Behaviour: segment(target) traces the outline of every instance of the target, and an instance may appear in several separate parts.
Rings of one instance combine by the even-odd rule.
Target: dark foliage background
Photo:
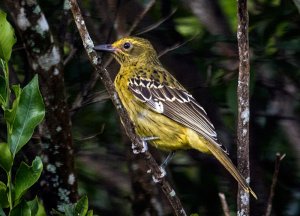
[[[95,43],[109,43],[125,35],[135,35],[145,30],[140,36],[150,40],[159,53],[166,53],[160,57],[162,62],[198,100],[204,107],[217,129],[220,139],[229,150],[231,158],[235,161],[236,146],[235,141],[237,104],[236,96],[238,61],[236,35],[237,21],[235,0],[218,1],[192,0],[185,1],[107,0],[87,0],[78,2],[84,14],[88,28]],[[261,215],[265,214],[274,168],[276,152],[287,154],[281,165],[273,203],[272,215],[300,215],[300,123],[299,119],[300,57],[300,8],[299,1],[273,0],[254,0],[249,3],[249,30],[251,57],[251,127],[250,132],[251,184],[260,199],[251,201],[251,215]],[[38,1],[48,22],[55,41],[60,48],[63,56],[64,85],[72,124],[72,136],[79,195],[88,194],[90,208],[100,215],[168,215],[171,211],[165,199],[147,174],[143,159],[132,155],[130,143],[123,133],[117,114],[100,81],[94,79],[92,67],[87,59],[71,15],[63,10],[63,1],[55,0]],[[213,158],[194,151],[178,152],[168,167],[168,176],[188,213],[199,213],[199,215],[222,215],[218,192],[225,193],[232,215],[235,211],[237,184]],[[26,83],[33,75],[34,71],[27,59],[27,53],[21,33],[16,29],[18,41],[11,59],[12,83]],[[106,55],[103,61],[113,78],[118,70],[118,65]],[[24,157],[28,158],[39,153],[36,142],[24,151]],[[151,149],[157,160],[163,160],[166,153]],[[8,13],[12,12],[7,0],[0,5]],[[149,12],[142,14],[148,6]],[[14,23],[13,15],[9,18]],[[37,186],[37,191],[44,189]],[[138,20],[136,27],[130,31]],[[169,49],[179,44],[177,48]]]

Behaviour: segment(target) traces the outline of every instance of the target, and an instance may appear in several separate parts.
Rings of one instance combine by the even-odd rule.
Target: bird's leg
[[[137,144],[136,146],[133,142],[132,145],[132,149],[134,154],[138,154],[146,152],[148,150],[148,146],[147,141],[151,140],[160,139],[157,137],[152,136],[150,137],[145,137],[141,138],[142,144],[142,148],[140,149],[137,148]]]
[[[161,165],[161,166],[164,170],[165,168],[172,159],[175,154],[176,151],[171,151],[168,155],[166,159],[165,159]]]

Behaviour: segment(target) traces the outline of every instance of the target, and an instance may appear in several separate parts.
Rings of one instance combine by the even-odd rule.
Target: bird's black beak
[[[117,50],[110,44],[103,44],[101,45],[97,45],[93,47],[95,48],[92,48],[96,51],[98,51],[111,52],[113,53]]]

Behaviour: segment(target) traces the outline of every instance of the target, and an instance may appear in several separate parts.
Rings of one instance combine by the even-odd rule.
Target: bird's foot
[[[166,172],[164,168],[160,166],[159,165],[160,170],[160,174],[158,176],[152,175],[152,180],[153,178],[154,183],[158,183],[161,182],[162,178],[164,178],[166,176]]]
[[[133,143],[132,144],[132,149],[134,154],[137,154],[144,153],[148,150],[148,146],[147,141],[152,140],[158,139],[158,137],[153,137],[154,136],[150,137],[145,137],[141,138],[142,143],[142,147],[140,147],[140,146]]]
[[[162,178],[166,176],[166,172],[165,169],[167,165],[173,157],[175,153],[175,151],[173,151],[169,153],[167,157],[159,167],[160,171],[160,175],[158,176],[152,175],[152,178],[155,183],[156,183],[160,182]]]

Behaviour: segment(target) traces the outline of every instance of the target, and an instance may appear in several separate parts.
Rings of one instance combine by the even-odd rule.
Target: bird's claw
[[[136,144],[132,143],[132,149],[134,154],[138,154],[146,152],[148,149],[148,147],[147,142],[143,141],[142,142],[142,147]]]
[[[132,149],[134,154],[137,154],[144,153],[148,150],[148,146],[147,141],[152,140],[158,139],[158,137],[150,136],[152,137],[145,137],[141,138],[142,144],[142,148],[140,148],[140,146],[133,143],[132,144]]]
[[[154,183],[159,183],[162,179],[163,178],[166,176],[166,172],[164,168],[160,166],[159,165],[160,171],[160,175],[158,176],[152,175],[152,180],[153,178]]]

